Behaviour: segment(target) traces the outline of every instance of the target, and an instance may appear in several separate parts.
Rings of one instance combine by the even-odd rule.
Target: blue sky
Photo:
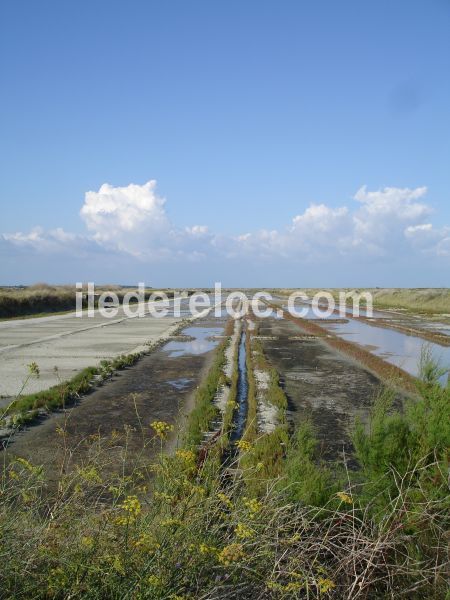
[[[221,278],[226,285],[362,285],[447,286],[450,261],[450,4],[447,0],[347,1],[252,0],[219,2],[201,1],[95,1],[3,0],[0,9],[0,156],[1,172],[0,283],[61,282],[90,279],[161,285],[209,285]],[[86,210],[86,193],[92,191],[90,210]],[[354,198],[363,185],[367,191]]]

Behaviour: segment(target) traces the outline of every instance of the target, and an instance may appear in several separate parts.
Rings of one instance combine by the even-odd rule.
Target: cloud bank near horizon
[[[357,191],[350,205],[335,207],[313,203],[296,216],[283,229],[261,229],[232,236],[210,231],[207,225],[199,224],[177,226],[168,218],[165,198],[158,196],[156,180],[150,180],[142,185],[134,184],[117,188],[105,182],[97,191],[86,192],[80,215],[86,226],[86,234],[75,234],[59,228],[47,231],[38,226],[27,233],[19,232],[0,234],[0,257],[4,264],[19,263],[29,255],[38,255],[43,262],[67,256],[75,266],[79,261],[78,277],[83,276],[82,267],[86,260],[94,260],[99,266],[113,257],[121,265],[134,263],[138,269],[150,264],[153,269],[193,263],[200,265],[227,263],[250,265],[263,262],[271,265],[284,260],[301,267],[328,269],[340,264],[351,270],[353,264],[385,264],[387,269],[394,269],[406,259],[424,264],[438,260],[450,266],[450,226],[437,227],[430,221],[434,210],[425,200],[427,187],[413,189],[390,187],[370,192],[365,185]],[[126,270],[117,277],[122,280],[128,275]]]

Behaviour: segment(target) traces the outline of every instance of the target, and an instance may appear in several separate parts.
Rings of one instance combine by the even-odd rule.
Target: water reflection
[[[419,338],[407,335],[394,330],[371,326],[358,320],[351,320],[346,324],[336,323],[323,324],[332,332],[349,341],[355,342],[367,347],[370,351],[415,376],[419,374],[420,359],[424,346],[429,348],[433,357],[442,367],[450,367],[450,347],[443,347],[437,344],[426,342]]]
[[[190,354],[193,355],[197,355],[205,353],[214,348],[218,345],[219,341],[218,339],[213,339],[212,336],[217,336],[223,334],[223,329],[218,327],[202,327],[189,327],[183,330],[182,334],[195,338],[194,340],[186,341],[171,341],[164,346],[164,350],[169,352],[169,357],[177,357]]]

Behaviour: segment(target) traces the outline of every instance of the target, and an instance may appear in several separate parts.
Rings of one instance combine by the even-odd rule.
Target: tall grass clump
[[[54,312],[67,311],[75,308],[75,289],[67,287],[55,287],[44,284],[39,284],[28,288],[17,290],[7,290],[5,289],[0,291],[0,318],[7,318]]]
[[[281,482],[281,486],[291,501],[297,501],[307,505],[324,506],[339,488],[336,478],[337,472],[332,472],[331,468],[318,458],[318,444],[311,422],[305,421],[298,428],[290,440],[287,451],[286,460],[283,466],[285,477]]]

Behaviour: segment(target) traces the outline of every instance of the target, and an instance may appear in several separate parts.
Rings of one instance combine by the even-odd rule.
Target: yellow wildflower
[[[290,582],[284,585],[269,579],[266,583],[266,587],[271,590],[278,591],[284,593],[295,592],[299,591],[303,588],[304,584],[299,581],[294,582]]]
[[[112,565],[115,570],[122,575],[125,575],[125,570],[122,562],[119,556],[115,555],[113,559]]]
[[[212,546],[208,546],[207,544],[203,543],[202,542],[199,546],[199,552],[202,554],[212,554],[216,553],[217,549],[216,548]]]
[[[301,540],[301,535],[298,533],[297,533],[292,536],[285,542],[288,544],[295,544]]]
[[[78,475],[85,481],[91,483],[101,483],[102,481],[101,477],[98,471],[95,467],[91,466],[92,467],[86,467],[84,468],[78,467],[77,470]]]
[[[229,508],[233,508],[233,503],[229,497],[225,494],[220,492],[218,493],[217,494],[217,498],[225,505]]]
[[[193,462],[194,462],[195,458],[195,453],[190,450],[180,449],[175,452],[177,457],[188,463]]]
[[[161,579],[155,575],[151,575],[147,578],[147,582],[150,586],[155,587],[160,587],[162,583]]]
[[[177,526],[179,526],[181,525],[181,521],[177,519],[173,518],[168,518],[160,522],[163,527]]]
[[[251,443],[245,440],[239,440],[236,444],[237,446],[240,450],[245,452],[250,451],[251,447]]]
[[[116,524],[121,525],[126,525],[134,522],[141,512],[141,505],[137,497],[133,495],[129,495],[123,502],[120,507],[126,514],[115,519]]]
[[[317,583],[320,593],[324,594],[327,593],[337,586],[335,584],[331,579],[325,578],[320,577],[317,582]]]
[[[156,541],[154,537],[147,533],[143,533],[139,538],[133,541],[134,547],[142,551],[147,552],[152,552],[157,550],[161,545]]]
[[[81,544],[88,549],[90,549],[92,548],[94,544],[94,540],[92,536],[83,536],[81,539]]]
[[[234,531],[234,532],[236,536],[237,537],[241,539],[245,539],[253,537],[255,533],[252,529],[241,523],[238,523]]]
[[[23,466],[27,469],[33,472],[34,468],[29,461],[23,458],[20,457],[15,460],[15,461]]]
[[[141,512],[141,504],[136,495],[129,495],[124,501],[121,506],[122,509],[127,512],[132,516],[137,517]]]
[[[337,493],[338,498],[343,502],[347,504],[353,504],[353,501],[351,497],[346,493],[341,491]]]
[[[241,544],[230,544],[222,549],[218,556],[219,562],[226,566],[228,566],[234,562],[240,561],[244,556],[243,548]]]
[[[285,592],[295,592],[300,590],[304,587],[302,582],[289,582],[289,583],[283,586]]]
[[[249,511],[251,519],[252,517],[253,519],[255,515],[260,512],[262,508],[262,504],[258,500],[253,498],[253,499],[244,498],[244,504],[248,511]]]
[[[167,437],[167,433],[173,431],[174,427],[174,426],[166,422],[162,421],[153,421],[151,424],[152,429],[155,431],[156,436],[160,438],[160,439],[164,439]]]
[[[194,494],[196,493],[201,496],[205,496],[206,494],[206,490],[204,487],[196,485],[192,485],[191,490],[192,494]]]
[[[174,499],[174,497],[164,492],[157,492],[157,490],[154,494],[155,499],[162,500],[163,500],[166,502],[172,502]]]
[[[282,591],[283,586],[275,581],[269,580],[267,581],[266,582],[266,587],[271,590],[278,591]]]

